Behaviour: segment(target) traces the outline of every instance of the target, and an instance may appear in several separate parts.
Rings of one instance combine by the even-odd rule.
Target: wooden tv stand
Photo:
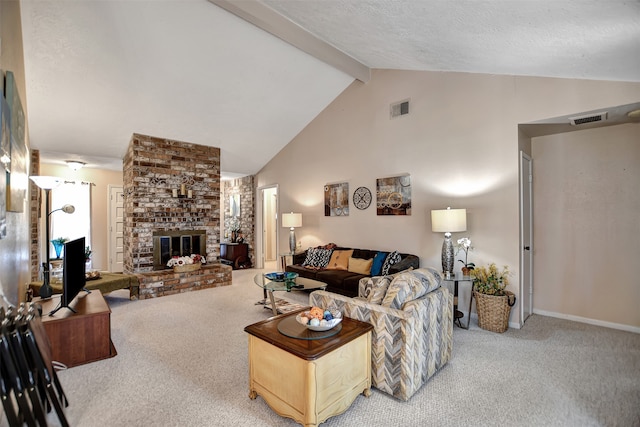
[[[90,293],[81,291],[71,304],[76,313],[66,308],[61,308],[52,317],[48,314],[58,307],[60,303],[60,295],[55,295],[43,301],[36,297],[33,301],[42,304],[42,321],[51,344],[52,360],[58,361],[69,367],[76,366],[112,357],[117,354],[111,342],[110,333],[110,308],[99,290],[94,290]]]

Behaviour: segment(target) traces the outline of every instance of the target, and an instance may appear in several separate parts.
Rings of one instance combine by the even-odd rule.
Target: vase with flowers
[[[85,269],[88,273],[92,268],[92,266],[91,259],[92,251],[90,248],[90,246],[86,246],[85,249]]]
[[[238,236],[240,232],[240,222],[238,218],[239,217],[232,217],[229,221],[229,228],[231,231],[231,243],[236,243],[237,241]]]
[[[52,240],[51,243],[53,244],[56,255],[56,259],[60,259],[64,245],[69,239],[64,237],[59,237],[57,238]]]
[[[471,240],[466,237],[457,240],[457,247],[456,254],[462,251],[464,252],[464,261],[461,259],[457,260],[463,264],[462,271],[463,277],[467,278],[470,277],[470,273],[475,267],[475,263],[468,263],[468,252],[474,248],[471,245]]]
[[[508,266],[504,266],[501,271],[494,262],[486,266],[475,267],[471,274],[473,277],[473,296],[476,300],[476,309],[478,316],[478,326],[484,329],[501,333],[508,329],[508,323],[511,307],[515,304],[516,298],[513,293],[505,289],[508,286],[510,273]]]

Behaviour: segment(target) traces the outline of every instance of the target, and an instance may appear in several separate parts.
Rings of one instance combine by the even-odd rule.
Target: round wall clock
[[[356,207],[361,210],[367,209],[370,206],[372,199],[371,191],[365,187],[359,187],[354,191],[353,198],[353,202]]]

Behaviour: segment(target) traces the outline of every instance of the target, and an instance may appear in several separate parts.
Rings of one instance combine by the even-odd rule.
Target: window
[[[55,239],[60,237],[72,240],[83,237],[85,237],[87,247],[91,245],[91,190],[92,184],[85,182],[68,182],[68,181],[51,191],[51,212],[61,208],[68,203],[76,208],[73,214],[67,214],[61,211],[57,211],[50,215],[51,226],[50,231],[51,233],[50,238]]]

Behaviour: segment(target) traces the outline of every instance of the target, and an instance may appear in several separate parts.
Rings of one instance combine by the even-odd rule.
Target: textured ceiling
[[[316,35],[372,68],[418,70],[436,70],[496,74],[632,81],[640,81],[640,1],[598,0],[405,0],[401,1],[379,0],[330,0],[316,1],[264,0],[265,3]]]
[[[21,1],[30,139],[46,163],[77,157],[92,166],[118,168],[133,132],[221,147],[223,172],[253,175],[353,81],[353,77],[299,50],[205,0],[69,1]],[[640,1],[544,0],[373,1],[355,0],[264,0],[267,5],[370,68],[446,71],[628,81],[640,81]]]

